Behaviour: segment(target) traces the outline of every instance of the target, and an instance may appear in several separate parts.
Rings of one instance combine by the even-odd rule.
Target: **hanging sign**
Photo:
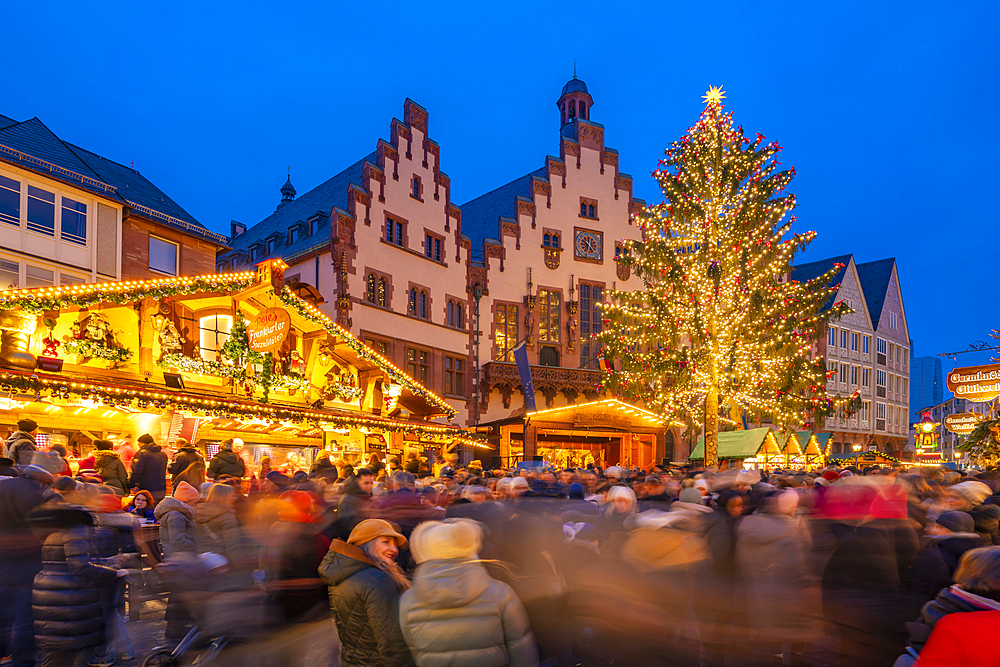
[[[991,364],[978,366],[956,368],[947,374],[946,382],[948,389],[958,397],[977,402],[987,401],[1000,396],[1000,364]]]
[[[978,425],[982,419],[982,415],[972,412],[965,412],[945,416],[943,421],[945,428],[958,435],[969,435]]]
[[[280,308],[270,308],[258,314],[247,327],[247,334],[249,349],[258,352],[270,352],[279,348],[284,342],[291,328],[290,318],[288,312]]]

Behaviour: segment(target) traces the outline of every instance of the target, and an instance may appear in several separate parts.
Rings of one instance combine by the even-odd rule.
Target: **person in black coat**
[[[220,476],[226,475],[231,478],[240,479],[246,477],[246,465],[242,458],[233,451],[234,440],[230,439],[220,443],[220,449],[213,457],[209,463],[207,471],[207,477],[212,480],[216,480]]]
[[[953,577],[962,556],[969,550],[983,546],[983,538],[976,530],[976,523],[972,516],[966,512],[958,511],[948,511],[939,515],[934,522],[928,525],[926,531],[937,547],[948,570],[949,577]]]
[[[329,587],[330,602],[341,643],[341,666],[346,667],[404,667],[412,665],[413,661],[400,627],[399,602],[401,593],[409,588],[409,584],[395,560],[399,548],[407,546],[406,539],[385,520],[369,519],[358,524],[346,542],[334,540],[318,570],[321,578]]]
[[[111,601],[112,586],[122,571],[94,564],[91,553],[97,519],[85,508],[66,504],[59,500],[52,500],[32,511],[28,521],[36,535],[44,538],[42,549],[42,570],[33,578],[32,605],[36,645],[43,652],[42,667],[70,667],[77,661],[79,652],[94,650],[106,645],[106,631],[105,620]]]
[[[155,443],[151,435],[145,434],[138,438],[138,442],[143,444],[132,460],[132,470],[130,480],[130,485],[133,490],[144,490],[149,492],[157,502],[163,499],[166,494],[166,476],[168,461],[166,454],[161,451],[161,447]]]
[[[199,463],[204,464],[204,459],[198,450],[185,439],[179,437],[176,442],[177,451],[169,465],[168,471],[171,476],[173,486],[179,485],[178,476],[185,472],[192,464]]]
[[[27,519],[32,511],[57,495],[50,487],[53,479],[51,474],[37,466],[28,466],[19,477],[0,480],[0,654],[13,656],[12,667],[29,667],[34,665],[35,652],[31,596],[33,578],[42,568],[41,556],[42,544],[29,527]]]

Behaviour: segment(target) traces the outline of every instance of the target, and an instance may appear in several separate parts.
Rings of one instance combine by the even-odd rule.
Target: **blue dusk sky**
[[[430,134],[441,146],[442,167],[452,178],[454,202],[460,204],[543,165],[545,154],[558,154],[556,98],[576,65],[595,100],[592,119],[605,125],[607,145],[620,151],[621,170],[635,177],[635,195],[652,203],[662,198],[650,175],[666,146],[696,121],[708,85],[724,85],[728,107],[750,134],[760,132],[786,147],[780,161],[797,167],[798,231],[816,230],[819,236],[800,261],[853,252],[858,262],[896,256],[914,350],[920,355],[963,349],[1000,325],[996,296],[998,167],[998,2],[827,2],[468,3],[250,2],[239,3],[7,2],[1,48],[7,92],[0,113],[21,120],[37,116],[62,138],[139,170],[209,228],[227,234],[231,218],[252,225],[274,210],[287,167],[300,194],[371,152],[408,96],[430,111]],[[961,364],[985,362],[989,355],[960,355]]]

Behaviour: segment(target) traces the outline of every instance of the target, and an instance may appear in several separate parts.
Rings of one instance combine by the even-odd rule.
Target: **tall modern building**
[[[910,423],[916,423],[920,418],[920,413],[922,409],[942,403],[945,394],[941,358],[934,356],[915,357],[912,361],[911,370]]]

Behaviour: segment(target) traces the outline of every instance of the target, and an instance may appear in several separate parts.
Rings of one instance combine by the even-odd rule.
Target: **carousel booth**
[[[109,439],[121,446],[148,432],[171,454],[177,437],[185,437],[210,458],[224,439],[243,440],[236,448],[255,473],[264,457],[269,457],[272,469],[288,472],[307,470],[321,448],[350,463],[367,462],[371,453],[385,454],[448,445],[462,433],[445,422],[455,415],[452,407],[320,312],[315,305],[284,285],[284,263],[272,259],[251,272],[133,282],[107,283],[0,292],[0,437],[14,430],[19,419],[29,417],[39,425],[40,443],[60,441],[85,458],[95,439]]]
[[[480,426],[499,434],[500,463],[506,468],[524,461],[546,461],[559,468],[586,467],[589,463],[602,468],[614,465],[648,468],[661,461],[665,450],[665,434],[669,426],[662,418],[650,412],[613,399],[607,399],[582,404],[572,405],[534,412],[493,422]]]

